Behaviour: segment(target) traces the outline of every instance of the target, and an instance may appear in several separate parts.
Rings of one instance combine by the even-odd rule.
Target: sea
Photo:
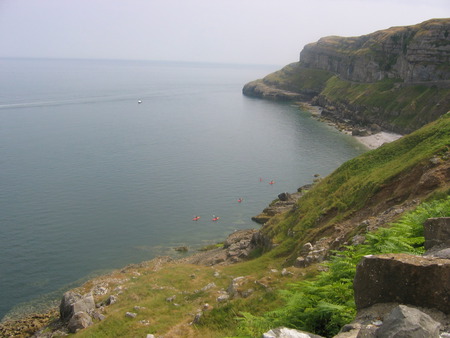
[[[243,84],[278,70],[282,66],[216,64],[180,62],[56,59],[11,59],[0,59],[0,318],[9,318],[29,312],[40,311],[49,304],[58,302],[64,291],[79,285],[87,279],[133,263],[138,263],[162,255],[182,257],[174,248],[187,245],[190,255],[206,245],[223,241],[227,235],[237,230],[261,227],[250,220],[282,192],[295,192],[298,187],[312,182],[315,174],[326,176],[345,161],[368,150],[354,139],[319,121],[294,104],[273,102],[242,96]]]

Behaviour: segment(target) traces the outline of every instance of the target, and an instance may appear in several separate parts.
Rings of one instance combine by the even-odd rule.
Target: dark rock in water
[[[186,246],[179,246],[181,247],[177,247],[173,250],[180,252],[186,252],[188,251],[188,247]]]
[[[74,314],[70,319],[68,325],[68,329],[70,333],[75,333],[80,330],[86,328],[91,325],[93,324],[92,319],[87,313],[83,311],[79,311]]]
[[[405,337],[412,338],[439,338],[439,331],[440,323],[436,322],[428,315],[414,308],[403,305],[399,305],[391,311],[384,321],[380,328],[376,332],[376,337],[383,338]]]
[[[358,264],[354,281],[355,301],[358,310],[368,307],[374,304],[393,302],[418,306],[428,308],[434,308],[448,314],[450,313],[450,294],[448,288],[450,277],[450,260],[431,257],[426,257],[403,254],[384,254],[373,256],[365,256]]]
[[[278,197],[280,201],[287,201],[291,199],[291,195],[289,193],[285,192],[284,192],[280,194],[279,193]]]
[[[81,295],[72,291],[69,291],[64,294],[60,304],[60,317],[62,321],[69,321],[74,314],[81,311],[88,313],[95,309],[95,305],[93,295],[90,293],[85,295]]]

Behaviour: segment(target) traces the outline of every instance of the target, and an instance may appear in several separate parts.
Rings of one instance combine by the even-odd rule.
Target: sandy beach
[[[375,149],[379,147],[385,143],[389,143],[394,141],[404,136],[399,134],[388,132],[380,132],[375,134],[367,136],[354,136],[358,141],[370,149]],[[310,112],[313,117],[320,118],[322,109],[321,107],[312,105],[306,102],[297,102],[296,104],[302,109]],[[339,129],[343,132],[351,135],[351,130],[346,130],[345,125],[341,130],[334,121],[327,121],[332,125]]]
[[[385,132],[381,132],[379,133],[367,136],[355,136],[355,140],[356,139],[360,142],[366,146],[371,149],[375,149],[379,147],[385,143],[389,143],[394,141],[402,137],[402,135],[394,133]]]

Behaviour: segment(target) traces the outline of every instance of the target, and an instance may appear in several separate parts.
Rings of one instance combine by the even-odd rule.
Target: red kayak
[[[212,218],[212,221],[217,221],[221,218],[219,217],[216,217]]]
[[[200,216],[197,216],[192,219],[194,221],[198,221],[200,218]]]

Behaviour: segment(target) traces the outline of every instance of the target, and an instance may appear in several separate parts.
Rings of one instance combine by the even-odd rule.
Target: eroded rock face
[[[428,81],[437,82],[450,79],[450,67],[441,65],[448,64],[450,56],[450,19],[433,19],[414,26],[394,27],[358,37],[341,37],[335,36],[325,37],[314,43],[306,45],[300,53],[300,63],[305,67],[322,69],[338,74],[343,79],[360,82],[374,82],[387,78],[396,78],[401,79],[405,82],[421,82]]]
[[[364,257],[358,265],[354,282],[355,302],[358,310],[365,308],[378,303],[386,303],[393,302],[437,309],[447,314],[450,314],[450,260],[431,257],[416,256],[405,254],[382,254],[384,255],[368,256]]]

